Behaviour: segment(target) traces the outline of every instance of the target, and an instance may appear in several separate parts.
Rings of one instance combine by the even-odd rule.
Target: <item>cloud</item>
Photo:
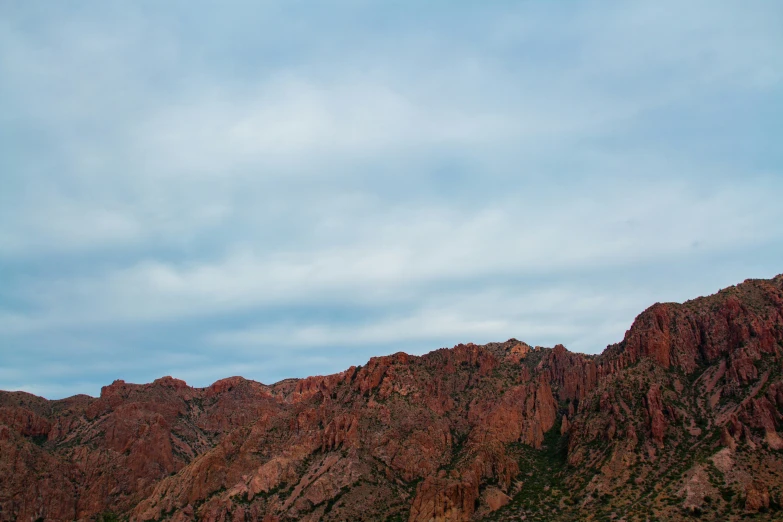
[[[234,312],[260,306],[265,307],[337,303],[366,304],[417,300],[433,285],[459,285],[489,277],[513,277],[520,274],[546,275],[692,256],[695,241],[703,255],[781,239],[781,232],[764,225],[783,219],[772,190],[759,183],[758,188],[719,188],[703,196],[693,188],[661,177],[659,185],[645,187],[642,193],[616,187],[605,192],[605,201],[571,198],[567,207],[552,201],[521,203],[517,198],[465,211],[434,207],[382,211],[363,216],[347,214],[343,221],[353,223],[344,245],[299,245],[299,249],[270,251],[248,244],[213,260],[169,263],[152,259],[98,274],[30,283],[23,293],[34,297],[28,301],[37,310],[26,317],[8,316],[7,328],[19,330],[108,323],[160,321]]]
[[[357,363],[361,357],[402,348],[419,352],[440,344],[519,337],[534,343],[564,342],[590,352],[619,339],[635,314],[654,300],[690,298],[746,277],[779,273],[781,157],[770,137],[783,132],[775,113],[783,79],[778,7],[628,2],[598,6],[421,6],[414,20],[401,8],[349,3],[319,7],[244,4],[233,10],[191,5],[187,18],[171,3],[152,6],[88,4],[40,13],[12,4],[0,6],[0,269],[0,338],[12,373],[0,374],[0,386],[32,389],[71,390],[115,376],[112,365],[141,380],[173,372],[204,382],[243,369],[269,380]],[[35,377],[36,360],[65,352],[74,357]],[[236,353],[230,361],[218,358],[226,347]]]
[[[419,307],[399,315],[387,314],[357,322],[341,323],[272,323],[213,333],[206,340],[207,344],[243,349],[270,346],[294,348],[370,346],[391,346],[424,341],[436,343],[448,338],[454,343],[471,341],[485,342],[519,336],[531,339],[571,338],[581,330],[581,326],[569,321],[568,317],[587,314],[600,310],[608,315],[614,310],[628,308],[628,298],[592,295],[584,288],[503,288],[498,286],[478,292],[452,291],[441,294],[417,296]]]
[[[499,139],[508,140],[517,124],[509,115],[475,107],[465,107],[459,111],[442,107],[426,106],[381,83],[367,78],[341,77],[338,82],[314,81],[284,73],[261,83],[257,93],[235,97],[229,92],[184,101],[177,106],[160,112],[140,126],[136,139],[141,153],[153,160],[147,169],[162,174],[225,176],[238,171],[247,176],[252,168],[254,176],[277,176],[295,172],[313,175],[330,175],[329,169],[313,168],[325,161],[339,165],[366,161],[374,157],[441,147],[473,146]]]

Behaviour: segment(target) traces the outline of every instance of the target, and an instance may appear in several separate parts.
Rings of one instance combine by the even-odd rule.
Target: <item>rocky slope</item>
[[[783,519],[783,275],[770,280],[753,280],[683,304],[657,304],[640,314],[622,341],[595,357],[568,352],[564,347],[534,348],[515,340],[481,346],[461,345],[416,357],[398,353],[334,375],[287,381],[268,386],[235,376],[198,390],[168,376],[145,386],[116,381],[103,389],[99,398],[79,396],[53,402],[21,392],[0,392],[0,520],[86,520],[91,519],[249,521],[320,520],[459,521],[484,520],[677,520],[681,519],[732,520],[752,515],[762,520]]]

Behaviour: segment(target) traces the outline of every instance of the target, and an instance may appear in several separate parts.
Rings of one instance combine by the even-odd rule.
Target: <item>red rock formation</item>
[[[46,419],[25,408],[0,407],[0,424],[3,424],[24,436],[33,437],[47,437],[52,428],[51,423]]]
[[[401,353],[371,359],[366,365],[333,375],[288,380],[269,386],[233,376],[200,390],[168,376],[143,385],[117,381],[103,388],[99,399],[82,396],[51,402],[24,393],[0,393],[0,520],[86,520],[108,510],[136,520],[357,520],[361,519],[472,520],[490,514],[505,519],[608,518],[611,514],[669,519],[709,508],[706,498],[729,515],[739,506],[754,511],[774,510],[783,481],[783,365],[783,276],[769,281],[752,281],[685,304],[658,304],[639,315],[624,339],[597,357],[571,353],[562,346],[535,349],[516,340],[482,346],[466,344],[416,357]],[[710,459],[720,468],[723,477],[709,476],[702,463]],[[543,473],[554,486],[535,487]],[[708,489],[721,479],[723,491]]]
[[[688,372],[694,371],[701,362],[711,363],[722,357],[738,353],[755,360],[763,353],[773,354],[777,349],[780,336],[779,326],[783,320],[781,280],[780,276],[772,280],[748,280],[745,284],[726,289],[713,296],[702,298],[682,304],[656,304],[639,315],[621,344],[608,351],[608,359],[626,360],[626,364],[637,361],[641,357],[649,357],[665,368],[675,365]],[[749,370],[747,363],[738,360],[736,377],[741,380],[750,376],[742,376],[743,370]]]
[[[646,395],[647,409],[649,416],[649,428],[652,438],[659,446],[663,445],[664,434],[666,427],[666,423],[663,412],[663,408],[660,385],[654,384],[649,390]]]
[[[746,486],[745,493],[745,509],[749,511],[757,511],[768,508],[770,504],[770,497],[766,485],[758,481],[753,481]]]

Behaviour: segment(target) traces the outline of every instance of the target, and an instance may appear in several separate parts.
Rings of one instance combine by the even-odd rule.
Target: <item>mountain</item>
[[[571,353],[560,345],[551,348],[533,347],[514,339],[502,343],[457,345],[418,357],[396,353],[334,375],[285,380],[269,386],[235,376],[200,389],[168,376],[144,385],[116,381],[102,389],[99,399],[81,395],[53,402],[23,392],[0,392],[0,521],[103,520],[309,521],[374,520],[382,521],[557,520],[736,520],[751,516],[761,520],[783,520],[783,274],[770,280],[752,280],[682,304],[656,304],[639,315],[622,341],[596,356]]]

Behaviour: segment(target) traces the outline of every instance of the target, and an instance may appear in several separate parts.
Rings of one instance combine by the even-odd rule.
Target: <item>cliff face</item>
[[[782,516],[783,482],[783,275],[771,280],[754,280],[684,304],[657,304],[640,314],[622,341],[596,357],[568,352],[563,346],[536,349],[516,340],[482,346],[462,345],[416,357],[398,353],[334,375],[287,381],[268,386],[234,376],[199,390],[169,376],[141,386],[118,381],[103,388],[100,398],[80,396],[53,402],[19,392],[0,392],[0,520],[89,520],[109,512],[134,520],[439,520],[603,520],[611,517],[676,519],[696,515],[715,520],[737,519],[747,511],[771,519]]]

